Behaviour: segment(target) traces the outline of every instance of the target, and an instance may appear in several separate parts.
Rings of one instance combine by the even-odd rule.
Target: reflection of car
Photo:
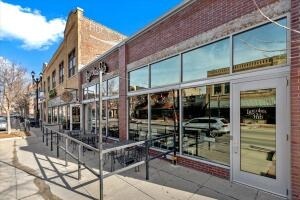
[[[0,130],[2,130],[6,131],[7,129],[7,122],[6,118],[2,117],[0,117]]]
[[[206,134],[206,136],[213,137],[220,136],[226,133],[229,133],[229,124],[227,120],[223,118],[211,117],[212,118],[206,117],[202,117],[198,118],[194,118],[190,120],[183,125],[183,128],[186,130],[198,131],[200,130]]]

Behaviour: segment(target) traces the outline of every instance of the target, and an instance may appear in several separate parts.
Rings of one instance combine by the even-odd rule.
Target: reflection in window
[[[263,89],[259,90],[241,91],[240,96],[240,154],[241,158],[240,165],[241,170],[251,173],[276,179],[276,89]]]
[[[135,91],[137,90],[149,88],[149,69],[148,67],[145,67],[129,72],[129,91]]]
[[[88,89],[87,94],[88,92],[88,99],[94,99],[96,94],[96,85],[94,85],[87,88]]]
[[[129,97],[129,139],[132,140],[136,140],[140,141],[141,140],[145,140],[148,136],[148,95],[139,95],[141,96],[137,96]]]
[[[180,58],[179,56],[175,56],[175,57],[170,58],[157,63],[151,65],[151,87],[154,87],[178,83],[180,82]]]
[[[119,138],[119,118],[118,114],[119,110],[119,99],[112,99],[114,100],[109,100],[107,101],[108,117],[108,126],[107,124],[108,130],[108,136],[111,137]]]
[[[57,122],[58,118],[58,108],[57,107],[53,107],[52,110],[52,121],[53,123],[57,123],[58,121]]]
[[[107,103],[106,101],[102,101],[102,114],[101,123],[102,133],[105,137],[106,135],[106,124],[107,126],[106,117],[106,103]],[[99,101],[97,101],[97,122],[96,126],[97,128],[96,133],[99,133],[99,117],[100,113],[99,106]]]
[[[73,107],[72,108],[72,129],[75,130],[79,130],[80,128],[80,106],[75,106]]]
[[[86,119],[85,120],[85,132],[94,132],[96,127],[96,105],[94,102],[92,103],[87,104],[84,106],[85,110],[84,109]]]
[[[153,138],[175,133],[178,135],[179,131],[179,125],[178,121],[179,117],[179,99],[178,90],[169,91],[152,94],[150,95],[151,111],[151,137]],[[163,138],[154,142],[153,145],[156,147],[164,149],[173,149],[173,137],[172,135],[169,137]],[[178,150],[178,136],[177,141],[175,145]]]
[[[107,96],[107,81],[103,81],[102,84],[102,96]],[[97,84],[96,95],[98,98],[99,96],[99,84]]]
[[[119,77],[114,77],[116,78],[109,79],[108,82],[108,96],[112,96],[119,95]]]
[[[190,88],[182,90],[183,111],[182,134],[182,150],[183,154],[203,158],[215,162],[227,165],[229,165],[230,160],[229,145],[230,141],[229,134],[230,105],[229,94],[219,93],[219,95],[212,95],[212,90],[215,85],[209,85],[200,87]],[[226,83],[222,84],[219,84],[221,88],[225,88]]]
[[[225,74],[229,74],[230,70],[229,71],[230,63],[230,50],[229,39],[225,39],[202,47],[201,47],[183,54],[182,56],[183,68],[183,81],[189,81],[204,78],[216,76]]]
[[[273,23],[269,23],[259,27],[242,33],[234,36],[233,39],[233,61],[234,65],[233,68],[233,72],[243,71],[253,69],[270,66],[278,65],[286,63],[286,59],[287,51],[286,52],[287,44],[287,30]],[[286,18],[276,21],[280,24],[286,26],[287,22]]]
[[[52,109],[50,108],[48,108],[48,123],[51,124],[52,122],[51,118],[52,114]]]

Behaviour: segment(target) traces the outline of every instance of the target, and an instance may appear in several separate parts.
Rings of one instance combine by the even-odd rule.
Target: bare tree
[[[2,57],[0,57],[0,91],[1,89],[0,107],[6,112],[7,118],[7,130],[10,135],[11,131],[11,127],[10,114],[13,109],[16,108],[17,102],[18,102],[20,98],[24,96],[25,88],[24,88],[26,80],[25,76],[26,74],[26,70],[20,66],[17,65]]]

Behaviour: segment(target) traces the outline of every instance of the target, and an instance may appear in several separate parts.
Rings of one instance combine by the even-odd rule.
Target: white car
[[[5,131],[7,130],[7,122],[6,118],[2,117],[0,119],[0,130]]]
[[[200,131],[205,133],[207,137],[213,137],[220,136],[226,133],[229,133],[229,125],[228,121],[224,118],[210,117],[202,117],[198,118],[194,118],[190,120],[184,124],[183,125],[184,130],[189,131],[187,130],[196,131]]]

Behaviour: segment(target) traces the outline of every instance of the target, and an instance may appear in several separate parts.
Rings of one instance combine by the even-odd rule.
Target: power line
[[[293,29],[289,27],[283,25],[273,20],[266,15],[259,7],[256,1],[257,0],[252,0],[254,4],[258,10],[261,14],[263,16],[268,20],[273,23],[281,27],[294,32],[300,34],[300,31]]]

